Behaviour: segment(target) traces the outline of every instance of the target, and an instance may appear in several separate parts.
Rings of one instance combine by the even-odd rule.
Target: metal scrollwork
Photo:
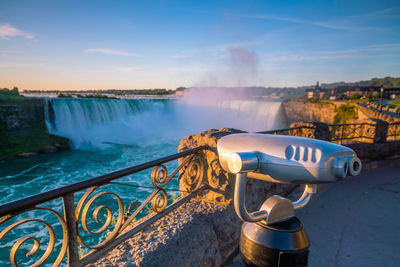
[[[203,173],[203,162],[200,156],[201,155],[196,154],[196,155],[192,157],[188,165],[182,178],[183,178],[183,182],[189,190],[187,190],[191,192],[196,190],[200,187],[202,183]]]
[[[30,266],[39,266],[45,262],[51,254],[54,248],[55,242],[55,232],[52,226],[48,223],[43,220],[39,219],[30,218],[28,219],[24,219],[13,223],[0,232],[0,241],[12,230],[23,224],[31,222],[37,222],[45,226],[49,233],[49,240],[48,245],[43,255],[33,264]],[[1,224],[25,212],[35,210],[45,210],[50,212],[55,215],[61,224],[63,232],[63,242],[59,253],[53,265],[58,266],[60,265],[65,255],[68,245],[68,234],[67,227],[65,221],[61,215],[52,209],[37,207],[12,215],[5,216],[0,219],[0,224]],[[39,249],[41,245],[40,240],[36,237],[30,235],[21,238],[15,242],[11,249],[10,256],[10,261],[13,266],[18,266],[16,256],[19,249],[23,244],[29,240],[33,240],[33,245],[29,252],[24,255],[27,257],[31,257],[36,254]]]
[[[163,188],[175,177],[179,174],[178,180],[182,178],[188,192],[193,192],[201,187],[203,175],[203,160],[199,154],[193,154],[180,159],[179,166],[170,174],[168,174],[167,167],[161,164],[154,167],[151,174],[151,180],[154,190],[140,205],[137,200],[132,202],[126,214],[124,214],[124,206],[122,200],[117,194],[110,192],[101,192],[95,193],[99,186],[91,187],[82,197],[75,208],[74,223],[80,222],[85,233],[98,235],[108,231],[104,238],[99,244],[95,245],[88,244],[83,240],[83,236],[77,231],[76,239],[83,247],[96,250],[104,247],[113,240],[132,223],[139,214],[149,205],[151,205],[151,210],[157,213],[162,213],[168,206],[168,199],[167,188]],[[52,225],[42,219],[37,219],[33,218],[23,219],[14,222],[10,220],[23,213],[30,211],[40,210],[50,212],[56,216],[61,225],[63,234],[62,245],[53,266],[59,266],[63,260],[68,249],[69,235],[75,233],[68,233],[68,227],[63,217],[58,213],[52,209],[41,207],[34,207],[17,213],[4,216],[0,218],[0,225],[8,221],[10,225],[0,231],[0,241],[3,241],[6,235],[10,236],[10,232],[16,228],[28,223],[40,223],[49,232],[48,245],[41,250],[42,245],[40,239],[32,235],[27,235],[19,239],[12,245],[10,253],[10,261],[13,266],[18,266],[17,262],[23,259],[17,260],[17,254],[21,247],[25,248],[30,244],[29,251],[24,255],[28,258],[37,255],[37,260],[30,266],[38,266],[43,264],[50,256],[53,252],[56,242],[56,233]],[[100,205],[94,204],[100,199],[107,195],[112,197],[113,201],[116,201],[118,210],[116,217],[111,205],[104,204]],[[99,223],[100,227],[95,229],[89,229],[88,218],[89,214],[94,221]],[[43,255],[40,255],[39,251],[43,251]]]
[[[79,243],[86,248],[97,249],[104,247],[107,243],[114,239],[118,234],[120,230],[124,220],[124,208],[123,203],[120,197],[114,193],[108,192],[101,192],[96,194],[89,199],[85,205],[84,204],[90,196],[98,187],[93,187],[88,190],[80,200],[76,208],[75,213],[76,221],[78,221],[82,210],[81,222],[83,229],[87,232],[91,234],[100,234],[107,230],[110,226],[113,218],[112,209],[104,205],[97,206],[92,213],[92,218],[97,222],[101,222],[98,215],[101,210],[105,210],[106,214],[105,215],[106,219],[104,223],[100,229],[93,231],[88,228],[87,223],[87,218],[88,212],[91,206],[95,200],[104,195],[110,195],[114,197],[117,201],[118,205],[118,216],[114,228],[111,233],[107,235],[106,239],[99,244],[94,246],[87,245],[83,240],[78,232],[77,238]]]
[[[154,187],[157,188],[161,188],[165,186],[169,181],[170,180],[168,176],[167,169],[164,165],[154,166],[152,173],[151,174],[151,181]]]
[[[168,202],[168,196],[165,190],[162,189],[161,188],[155,197],[153,197],[151,204],[151,208],[153,211],[158,213],[164,211],[167,206]]]

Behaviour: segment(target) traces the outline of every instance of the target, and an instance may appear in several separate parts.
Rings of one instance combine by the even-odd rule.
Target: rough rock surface
[[[298,121],[316,121],[330,124],[333,123],[336,114],[335,109],[336,106],[333,104],[323,104],[323,105],[315,103],[311,103],[299,100],[293,100],[287,101],[282,103],[283,110],[288,122],[291,123]]]
[[[6,160],[16,156],[21,157],[25,157],[45,153],[52,153],[69,149],[69,140],[65,138],[49,134],[48,134],[44,116],[44,100],[37,98],[23,98],[17,101],[0,102],[0,161]]]
[[[219,164],[216,149],[217,140],[227,134],[243,132],[238,130],[225,128],[218,130],[212,130],[195,135],[186,137],[179,146],[179,151],[208,144],[211,148],[205,151],[202,155],[206,168],[204,182],[210,186],[212,190],[206,190],[204,194],[166,215],[143,231],[131,237],[114,248],[90,266],[219,266],[225,263],[237,250],[239,243],[241,223],[234,210],[232,198],[235,179],[224,172]],[[246,205],[249,211],[257,210],[268,197],[275,194],[285,196],[296,187],[292,185],[273,184],[248,178]],[[181,190],[187,189],[186,185],[181,183]]]
[[[150,226],[117,246],[90,266],[219,266],[227,261],[235,252],[239,243],[241,223],[236,214],[232,205],[193,200],[173,211]],[[248,197],[247,206],[249,210],[258,209],[266,198],[273,194],[286,195],[295,187],[291,186],[275,185],[252,179],[248,186]]]
[[[290,123],[290,128],[299,127],[303,126],[307,128],[302,128],[289,131],[289,135],[296,136],[298,136],[310,138],[323,140],[327,141],[331,141],[332,135],[331,137],[331,133],[327,124],[318,122],[295,122],[291,124]]]
[[[199,197],[206,201],[225,203],[229,204],[233,195],[234,176],[227,173],[220,166],[216,147],[217,145],[217,141],[224,136],[236,133],[243,133],[244,131],[228,128],[223,128],[218,130],[214,129],[197,134],[185,137],[180,143],[178,147],[178,152],[179,152],[205,145],[209,147],[209,149],[204,150],[201,154],[205,168],[204,169],[203,182],[207,184],[210,188],[210,190],[208,190]],[[180,181],[180,189],[186,191],[190,189],[186,182],[186,178],[185,176]]]

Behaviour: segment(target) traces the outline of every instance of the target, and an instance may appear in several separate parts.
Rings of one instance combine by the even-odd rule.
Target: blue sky
[[[179,86],[293,86],[312,84],[316,82],[355,81],[387,76],[400,76],[400,1],[392,1],[193,1],[49,1],[42,0],[30,1],[0,0],[0,87],[17,86],[22,89],[62,89],[153,88],[175,88]]]

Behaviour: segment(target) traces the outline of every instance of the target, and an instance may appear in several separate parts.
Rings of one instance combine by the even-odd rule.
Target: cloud
[[[119,66],[113,67],[114,70],[120,72],[129,73],[133,73],[138,71],[139,69],[135,67],[127,66]]]
[[[97,53],[110,55],[123,56],[130,56],[139,57],[140,55],[124,51],[120,50],[103,48],[93,48],[91,49],[87,49],[83,51],[86,53]]]
[[[281,21],[290,22],[298,24],[306,24],[327,28],[332,29],[345,30],[349,30],[350,28],[346,26],[336,25],[338,24],[333,24],[325,22],[308,20],[304,20],[295,18],[283,17],[268,15],[240,15],[243,17],[258,19],[271,20],[276,20]]]
[[[272,15],[268,15],[246,14],[235,14],[231,16],[234,16],[244,18],[264,20],[273,20],[280,21],[289,22],[297,24],[311,25],[319,27],[337,30],[353,31],[366,30],[379,30],[382,28],[374,27],[369,27],[355,26],[354,23],[350,23],[346,21],[342,20],[329,22],[325,21],[319,21],[302,19],[291,17],[284,17]],[[346,18],[351,18],[350,16]]]
[[[354,59],[373,58],[385,56],[393,56],[392,52],[396,52],[400,51],[400,44],[394,43],[392,44],[386,44],[370,45],[353,49],[342,50],[326,51],[315,51],[311,53],[305,54],[292,54],[284,55],[272,58],[273,61],[287,62],[304,61],[327,60],[344,59]]]
[[[18,29],[14,27],[7,23],[3,24],[0,24],[0,39],[4,39],[7,40],[11,37],[22,37],[28,39],[34,39],[34,36],[31,34]]]

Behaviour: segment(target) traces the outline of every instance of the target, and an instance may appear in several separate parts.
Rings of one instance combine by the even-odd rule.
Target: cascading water
[[[123,99],[116,100],[114,99],[48,99],[46,105],[45,113],[46,123],[50,133],[66,137],[70,139],[75,148],[83,148],[100,147],[109,144],[135,144],[142,140],[146,137],[151,138],[151,126],[156,119],[162,114],[167,114],[169,103],[164,100],[136,99],[135,100]]]
[[[261,131],[280,126],[280,102],[275,101],[245,100],[224,100],[208,103],[194,103],[190,101],[170,99],[158,100],[144,99],[48,99],[45,113],[47,125],[50,133],[70,138],[75,148],[88,148],[105,146],[111,144],[138,145],[160,143],[164,142],[177,144],[180,139],[187,135],[214,128],[230,127],[250,131]]]

